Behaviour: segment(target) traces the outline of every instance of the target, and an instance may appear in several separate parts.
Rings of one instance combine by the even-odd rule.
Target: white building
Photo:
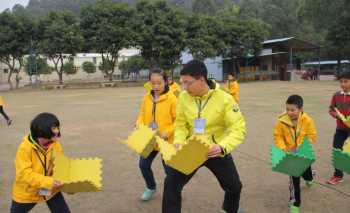
[[[77,53],[73,58],[74,65],[77,69],[77,73],[71,76],[63,75],[63,80],[101,80],[105,79],[104,73],[99,70],[98,67],[102,61],[102,55],[98,53]],[[124,49],[119,52],[119,58],[118,62],[123,61],[132,56],[139,55],[140,51],[134,48],[129,49]],[[92,74],[88,74],[82,70],[82,64],[88,61],[94,63],[96,67],[96,72]],[[8,68],[6,64],[0,63],[0,83],[6,83],[8,75]],[[41,75],[40,78],[41,81],[58,81],[58,76],[55,71],[48,75]],[[23,69],[21,72],[22,82],[27,83],[31,80],[30,79]],[[118,65],[116,65],[114,74],[114,78],[117,79],[121,77],[121,72],[118,68]],[[54,67],[54,62],[48,59],[47,58],[47,62],[50,67]],[[63,61],[68,63],[68,57]],[[29,56],[25,56],[26,59]],[[39,56],[43,58],[45,56]],[[19,67],[18,63],[16,67]]]

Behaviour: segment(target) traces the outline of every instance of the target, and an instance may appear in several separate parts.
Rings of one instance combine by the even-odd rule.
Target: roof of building
[[[316,61],[306,62],[302,64],[304,65],[334,65],[338,63],[337,60],[328,60],[324,61]],[[350,64],[350,61],[348,60],[341,60],[341,64]]]
[[[298,50],[300,51],[305,50],[309,50],[321,48],[319,46],[310,42],[298,39],[294,37],[288,37],[284,38],[281,38],[277,39],[267,40],[261,43],[266,47],[267,46],[281,45],[286,47],[291,48],[294,50]]]

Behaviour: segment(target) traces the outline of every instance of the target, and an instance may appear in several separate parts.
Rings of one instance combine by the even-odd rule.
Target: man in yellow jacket
[[[306,136],[312,144],[316,142],[316,130],[315,125],[313,119],[306,114],[303,110],[303,100],[301,96],[297,95],[291,95],[286,102],[286,112],[280,115],[278,119],[277,123],[274,129],[274,141],[277,147],[287,152],[295,152],[302,143]],[[290,213],[300,213],[299,208],[301,203],[300,186],[300,177],[290,177],[290,183],[289,187],[290,191]],[[313,184],[313,174],[311,167],[309,167],[302,176],[305,181],[307,187],[311,187]]]
[[[184,66],[181,72],[181,82],[186,91],[181,93],[178,100],[177,113],[175,124],[174,141],[174,146],[179,147],[184,144],[187,138],[194,134],[206,134],[211,136],[213,144],[208,154],[208,159],[203,165],[213,172],[225,192],[225,197],[222,208],[222,212],[233,213],[237,213],[239,206],[240,196],[242,185],[240,181],[239,176],[230,153],[240,144],[243,142],[246,133],[245,126],[245,122],[238,106],[228,94],[219,88],[215,82],[207,80],[207,68],[203,62],[196,60],[192,60]],[[188,181],[192,178],[196,171],[189,175],[186,175],[168,166],[167,175],[165,179],[162,208],[163,213],[181,213],[181,198],[182,190]]]
[[[237,81],[234,75],[235,74],[229,73],[227,77],[228,78],[226,83],[226,87],[225,88],[228,93],[232,96],[237,103],[239,103],[239,86]]]
[[[45,201],[52,213],[69,213],[70,211],[62,195],[59,191],[61,184],[59,181],[53,179],[52,175],[53,171],[53,158],[54,153],[63,152],[62,148],[57,139],[60,135],[59,127],[60,127],[59,121],[55,115],[48,113],[41,113],[34,118],[30,128],[31,134],[25,136],[17,151],[15,162],[16,176],[13,186],[11,213],[28,213],[38,202]]]

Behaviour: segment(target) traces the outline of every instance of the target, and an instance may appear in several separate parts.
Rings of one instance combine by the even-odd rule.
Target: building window
[[[8,73],[10,71],[8,69],[4,69],[4,73]]]
[[[265,71],[269,70],[268,69],[268,65],[264,64],[262,66],[262,70]]]

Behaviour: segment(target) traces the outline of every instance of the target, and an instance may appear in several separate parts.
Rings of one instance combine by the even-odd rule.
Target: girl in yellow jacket
[[[228,77],[225,88],[228,93],[233,97],[236,103],[239,103],[239,86],[237,80],[235,78],[234,74],[230,73],[229,73],[227,77]]]
[[[4,101],[1,95],[0,97],[0,112],[6,120],[7,121],[7,125],[10,126],[12,122],[12,121],[6,113],[5,114],[4,107]]]
[[[303,100],[301,96],[297,95],[291,95],[286,102],[286,112],[279,116],[277,123],[274,129],[274,141],[277,147],[287,152],[295,152],[302,143],[304,138],[307,137],[311,143],[316,143],[316,130],[315,125],[313,119],[306,114],[303,110]],[[300,186],[300,177],[290,177],[290,213],[300,213],[299,208],[301,203]],[[302,177],[306,181],[306,187],[311,187],[313,184],[313,172],[310,166],[303,174]]]
[[[168,81],[169,91],[175,95],[177,97],[181,91],[181,89],[179,85],[170,78],[168,78]],[[144,87],[149,93],[152,89],[152,85],[150,81],[149,81],[144,84]]]
[[[44,201],[46,202],[51,212],[58,213],[69,213],[70,211],[68,206],[59,190],[61,183],[52,177],[53,169],[53,153],[63,152],[62,148],[58,140],[60,136],[60,123],[56,116],[50,113],[41,113],[32,120],[30,128],[30,134],[24,137],[22,142],[18,148],[15,160],[16,175],[13,186],[11,213],[27,213],[39,202]]]
[[[137,121],[137,125],[147,125],[153,129],[158,131],[160,136],[161,137],[166,140],[171,144],[173,140],[174,124],[176,113],[176,97],[171,91],[170,93],[167,81],[167,77],[164,71],[158,69],[151,71],[150,77],[150,81],[152,86],[152,90],[145,95],[142,102],[139,114]],[[147,158],[140,157],[139,164],[140,169],[146,183],[146,188],[141,197],[142,201],[147,201],[152,198],[156,190],[156,185],[151,167],[153,161],[158,153],[157,146],[155,149]]]
[[[181,90],[180,86],[174,81],[172,80],[174,79],[170,78],[168,80],[169,87],[169,91],[173,93],[177,98],[179,94],[180,94]]]

